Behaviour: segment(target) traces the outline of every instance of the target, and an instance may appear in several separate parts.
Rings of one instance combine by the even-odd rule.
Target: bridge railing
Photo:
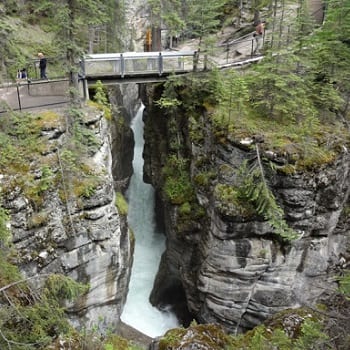
[[[64,105],[69,102],[69,97],[67,93],[69,83],[68,79],[60,79],[56,80],[43,80],[32,82],[26,80],[22,80],[15,83],[4,85],[0,85],[0,115],[10,109],[16,111],[16,110],[23,111],[21,110],[35,109],[43,107]]]
[[[179,52],[168,51],[164,52],[133,52],[106,54],[90,54],[85,56],[82,62],[83,73],[85,77],[89,78],[104,77],[119,77],[140,75],[149,74],[156,74],[160,75],[164,74],[184,72],[192,71],[194,63],[195,51],[183,51]]]

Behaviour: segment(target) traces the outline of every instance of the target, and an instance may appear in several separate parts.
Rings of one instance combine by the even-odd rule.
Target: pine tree
[[[213,0],[209,1],[195,0],[186,2],[186,11],[187,15],[185,20],[187,26],[186,31],[199,39],[198,48],[198,54],[204,51],[204,69],[206,68],[208,52],[214,43],[209,35],[216,31],[220,24],[220,17],[223,13],[223,8],[227,1],[228,0]]]
[[[323,26],[309,38],[308,45],[312,47],[309,53],[310,61],[310,75],[313,80],[312,92],[316,103],[329,111],[335,112],[345,118],[349,110],[350,98],[350,72],[349,68],[350,60],[350,0],[329,0],[325,20]]]

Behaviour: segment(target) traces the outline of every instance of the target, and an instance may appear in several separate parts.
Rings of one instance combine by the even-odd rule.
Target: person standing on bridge
[[[45,58],[43,53],[39,52],[38,54],[39,60],[40,75],[40,79],[47,79],[46,72],[47,59]]]
[[[259,20],[256,26],[256,30],[254,34],[253,35],[255,39],[256,44],[253,54],[257,54],[258,55],[262,53],[260,51],[263,45],[264,36],[265,26],[265,21],[261,21]]]

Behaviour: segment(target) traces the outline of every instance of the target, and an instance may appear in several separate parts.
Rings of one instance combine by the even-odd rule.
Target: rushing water
[[[133,165],[134,173],[131,179],[127,194],[129,204],[128,219],[129,224],[135,235],[135,246],[134,259],[127,299],[121,318],[123,322],[151,337],[155,337],[164,334],[166,330],[179,326],[176,318],[172,313],[159,310],[151,305],[149,301],[149,297],[158,268],[161,255],[165,248],[165,242],[164,235],[156,231],[154,206],[155,202],[154,195],[154,190],[152,186],[143,182],[143,159],[142,155],[144,143],[143,136],[143,123],[142,119],[143,105],[137,113],[132,122],[131,127],[134,133],[135,143]]]

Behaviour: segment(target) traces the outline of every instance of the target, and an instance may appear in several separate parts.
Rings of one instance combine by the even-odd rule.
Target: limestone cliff
[[[273,192],[279,204],[283,208],[288,225],[298,233],[298,238],[290,243],[283,242],[274,234],[270,225],[257,215],[249,216],[242,215],[235,206],[223,205],[214,191],[218,184],[234,186],[237,180],[235,173],[244,160],[251,157],[251,149],[237,140],[220,141],[212,131],[210,121],[203,109],[200,121],[197,125],[196,138],[190,138],[189,132],[190,116],[179,113],[171,118],[150,101],[160,98],[161,88],[157,87],[145,94],[145,170],[146,178],[156,187],[163,202],[163,213],[167,239],[167,248],[162,260],[151,298],[155,306],[169,303],[182,304],[186,303],[191,314],[200,322],[222,324],[229,332],[237,333],[251,328],[279,310],[315,304],[324,293],[335,288],[335,275],[349,264],[350,243],[348,214],[350,183],[349,171],[350,165],[350,156],[345,144],[333,163],[316,169],[287,175],[281,172],[271,172],[269,180]],[[189,160],[188,173],[195,195],[188,210],[171,202],[164,194],[164,167],[169,156],[176,153]],[[210,174],[205,181],[197,181],[200,174]],[[195,204],[203,210],[192,210]],[[263,157],[269,158],[269,151]],[[178,300],[184,294],[186,299]]]
[[[6,189],[3,195],[4,206],[9,212],[11,219],[11,230],[14,245],[18,253],[16,260],[20,268],[26,276],[43,275],[53,273],[61,273],[78,281],[89,285],[89,291],[74,304],[68,307],[69,318],[77,328],[86,328],[97,327],[103,332],[116,326],[126,297],[130,271],[132,248],[125,217],[119,215],[115,203],[115,192],[111,170],[112,158],[109,126],[111,122],[107,121],[98,109],[85,107],[83,111],[82,123],[84,132],[95,142],[95,147],[91,147],[88,157],[80,160],[84,165],[77,178],[72,178],[77,166],[71,160],[63,164],[65,159],[72,156],[72,152],[62,148],[67,141],[67,132],[65,119],[60,117],[62,112],[35,112],[33,120],[41,121],[45,119],[45,113],[56,120],[42,127],[37,143],[44,143],[47,150],[38,155],[32,154],[31,164],[26,164],[23,158],[22,165],[28,167],[28,173],[22,176],[27,182],[33,175],[33,183],[21,186],[21,175],[16,174],[18,186],[10,187],[14,180],[11,174],[2,174],[2,187]],[[91,184],[84,187],[83,193],[79,193],[87,176],[92,180]],[[34,197],[33,190],[29,192],[30,186],[38,186],[38,197]]]

